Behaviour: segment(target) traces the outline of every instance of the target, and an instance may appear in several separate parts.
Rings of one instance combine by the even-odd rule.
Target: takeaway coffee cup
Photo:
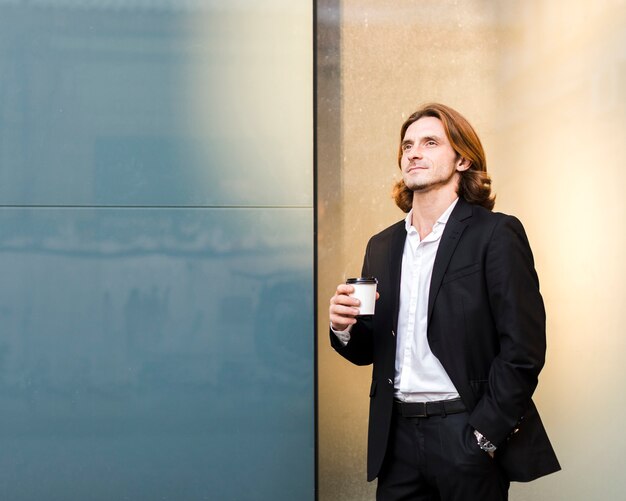
[[[359,309],[360,311],[359,316],[368,315],[373,315],[375,310],[377,279],[373,277],[362,277],[360,278],[351,278],[347,279],[346,284],[354,286],[354,292],[350,296],[359,299],[361,303]]]

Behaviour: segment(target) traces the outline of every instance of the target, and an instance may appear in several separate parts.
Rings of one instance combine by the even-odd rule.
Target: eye
[[[410,143],[404,143],[402,147],[403,152],[404,151],[408,151],[411,148],[412,144]]]
[[[425,143],[426,145],[427,146],[436,146],[437,143],[433,140],[429,140]]]

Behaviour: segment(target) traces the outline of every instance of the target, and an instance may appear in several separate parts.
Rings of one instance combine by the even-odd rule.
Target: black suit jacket
[[[522,225],[516,218],[469,204],[460,198],[445,227],[435,260],[429,294],[427,335],[431,350],[444,367],[470,413],[469,424],[498,446],[496,456],[509,480],[528,481],[561,469],[531,398],[536,387],[545,356],[545,313],[531,251]],[[377,477],[386,451],[393,405],[396,340],[402,255],[406,236],[403,220],[369,239],[361,276],[377,276],[379,296],[374,317],[359,319],[352,329],[350,342],[345,347],[331,331],[331,345],[345,358],[358,365],[373,364],[368,441],[368,481]]]

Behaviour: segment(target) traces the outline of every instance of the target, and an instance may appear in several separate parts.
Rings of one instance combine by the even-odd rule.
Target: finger
[[[357,321],[356,317],[350,316],[334,315],[330,315],[330,321],[332,325],[337,326],[343,326],[352,325],[356,323]],[[343,330],[346,328],[344,327],[339,330]]]
[[[376,299],[377,301],[380,297],[380,295],[377,291],[376,293]]]
[[[354,307],[350,306],[338,305],[331,305],[329,309],[330,316],[339,316],[347,318],[353,318],[359,314],[359,308]]]
[[[333,304],[349,306],[359,306],[361,302],[358,298],[356,298],[344,295],[335,295],[331,297],[330,304]]]
[[[336,293],[342,295],[348,295],[353,293],[355,288],[351,285],[345,284],[339,284],[336,289]]]

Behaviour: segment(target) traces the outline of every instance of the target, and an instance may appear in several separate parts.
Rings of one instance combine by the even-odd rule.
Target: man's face
[[[458,183],[458,171],[466,170],[469,166],[469,162],[457,155],[450,144],[441,121],[434,117],[422,117],[407,128],[402,143],[402,156],[400,164],[405,185],[412,191],[425,192],[435,189],[450,188],[456,190]]]

